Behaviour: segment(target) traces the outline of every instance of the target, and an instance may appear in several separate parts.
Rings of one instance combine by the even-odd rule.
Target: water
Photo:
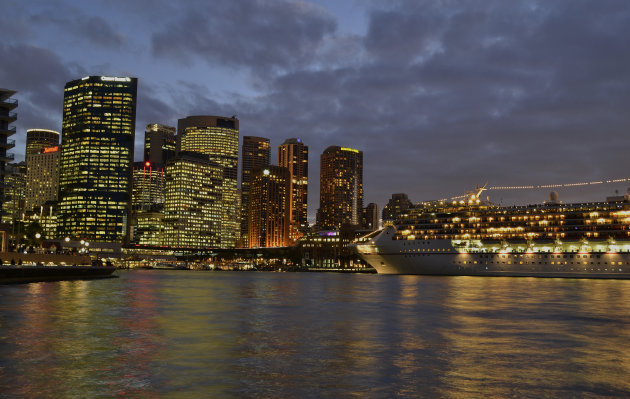
[[[87,398],[110,397],[154,398],[257,397],[290,398],[491,397],[625,397],[630,395],[630,340],[630,281],[609,281],[562,279],[397,276],[340,274],[173,271],[118,271],[119,279],[0,286],[0,398]]]

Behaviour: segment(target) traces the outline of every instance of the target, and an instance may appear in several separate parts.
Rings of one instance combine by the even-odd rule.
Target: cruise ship
[[[418,204],[396,223],[362,237],[353,244],[361,257],[381,274],[560,277],[583,278],[630,278],[630,202],[628,196],[610,198],[605,202],[562,204],[552,192],[551,200],[543,204],[520,206],[501,206],[480,200],[482,188],[468,194],[464,200],[448,201],[434,201]]]

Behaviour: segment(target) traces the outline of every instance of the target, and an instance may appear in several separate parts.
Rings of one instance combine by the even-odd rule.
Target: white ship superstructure
[[[477,275],[612,278],[630,278],[630,202],[624,201],[569,204],[549,203],[537,205],[503,207],[479,201],[478,194],[471,194],[467,201],[446,202],[442,201],[420,204],[394,226],[390,226],[361,238],[355,244],[360,256],[382,274]]]

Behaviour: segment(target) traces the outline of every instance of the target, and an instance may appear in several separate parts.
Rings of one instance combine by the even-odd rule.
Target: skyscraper
[[[146,211],[163,207],[165,200],[165,169],[155,165],[148,161],[144,162],[135,162],[133,167],[132,198],[132,211]]]
[[[249,196],[250,192],[251,175],[253,171],[270,165],[270,142],[268,138],[249,136],[244,136],[242,150],[241,165],[241,243],[243,247],[248,247]]]
[[[132,200],[130,241],[136,244],[145,245],[162,245],[163,231],[163,215],[165,199],[165,168],[147,161],[145,162],[135,162],[133,167],[132,188]]]
[[[308,181],[308,147],[302,143],[301,139],[297,138],[288,138],[278,149],[278,166],[287,167],[290,174],[290,234],[291,242],[294,243],[308,230],[307,209]]]
[[[26,158],[28,158],[28,155],[40,154],[42,149],[52,147],[58,146],[60,136],[59,132],[53,130],[41,129],[27,129],[26,146]],[[26,160],[27,164],[28,164],[28,159]]]
[[[7,152],[15,146],[15,141],[7,138],[16,133],[16,128],[9,125],[17,120],[17,114],[11,111],[18,106],[18,101],[10,98],[17,92],[12,90],[0,89],[0,204],[4,204],[6,200],[6,189],[5,178],[8,173],[7,164],[15,159],[13,155]],[[3,210],[4,206],[0,206],[0,220],[3,220],[8,216],[3,214]],[[3,235],[2,242],[6,244],[7,235]]]
[[[355,149],[335,146],[330,146],[323,153],[321,157],[320,190],[320,208],[318,214],[318,224],[320,228],[333,229],[339,229],[344,224],[360,225],[363,208],[363,153]]]
[[[366,208],[363,209],[363,218],[362,222],[363,228],[369,230],[373,231],[378,230],[379,226],[379,218],[378,205],[374,203],[369,203]]]
[[[272,247],[281,247],[290,245],[290,219],[289,215],[290,205],[290,174],[287,168],[276,166],[268,166],[253,172],[251,183],[249,215],[249,248]]]
[[[178,120],[178,151],[194,152],[207,155],[210,160],[223,167],[222,191],[222,220],[220,228],[220,244],[222,248],[230,248],[235,247],[237,237],[240,231],[239,223],[240,211],[237,207],[238,200],[237,195],[238,159],[239,130],[238,119],[218,116],[191,116]]]
[[[4,183],[5,195],[3,200],[0,204],[2,207],[2,222],[7,223],[12,223],[18,220],[22,220],[25,207],[25,193],[26,171],[26,163],[22,161],[18,163],[11,163],[6,166]]]
[[[58,197],[59,169],[59,157],[60,153],[59,146],[47,147],[40,149],[38,153],[29,153],[27,143],[26,166],[26,190],[25,192],[26,210],[29,211],[35,207],[39,207],[50,201],[57,201]]]
[[[154,168],[163,168],[168,160],[169,159],[175,156],[176,148],[176,138],[175,136],[176,128],[156,123],[147,125],[145,132],[144,147],[144,162],[150,162]]]
[[[222,247],[221,241],[223,237],[221,235],[222,218],[224,214],[223,209],[222,193],[224,172],[223,167],[209,160],[207,155],[182,151],[175,157],[168,161],[166,172],[166,199],[164,211],[164,245],[177,248],[195,248],[204,249]]]
[[[389,221],[394,221],[399,219],[409,209],[413,207],[413,203],[409,199],[407,194],[403,193],[394,193],[391,198],[385,206],[382,211],[382,219],[384,222]]]
[[[137,82],[136,78],[122,77],[91,76],[69,82],[65,85],[62,131],[62,146],[60,163],[58,235],[102,242],[122,242],[127,234],[129,212],[131,197],[131,183],[135,128]]]

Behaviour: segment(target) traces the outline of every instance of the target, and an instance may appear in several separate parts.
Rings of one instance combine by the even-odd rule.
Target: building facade
[[[40,149],[38,153],[29,153],[27,147],[26,160],[26,169],[25,204],[26,210],[30,211],[34,208],[43,206],[47,201],[57,201],[58,197],[59,179],[59,167],[60,147],[57,145],[52,147],[45,147]]]
[[[257,170],[252,174],[249,213],[249,248],[282,247],[290,245],[290,174],[287,168],[276,166],[269,166]]]
[[[307,211],[308,203],[308,147],[298,138],[288,138],[278,149],[278,166],[286,167],[289,171],[290,175],[290,233],[291,243],[294,244],[308,229]]]
[[[369,203],[363,210],[363,214],[362,227],[367,230],[372,231],[378,230],[380,227],[380,220],[378,208],[378,205],[374,203]]]
[[[235,117],[207,116],[189,116],[189,117],[178,120],[178,151],[185,152],[193,152],[206,155],[210,160],[223,168],[222,187],[221,186],[222,197],[220,237],[220,248],[233,248],[240,233],[240,211],[237,198],[239,127],[239,121]]]
[[[320,206],[317,223],[320,228],[327,229],[338,229],[345,224],[360,225],[363,208],[363,153],[355,149],[335,146],[330,146],[323,153],[321,157],[320,190]]]
[[[18,100],[10,98],[16,93],[16,91],[5,89],[0,89],[0,202],[3,206],[0,206],[0,220],[4,221],[9,217],[4,212],[4,204],[7,199],[7,190],[6,179],[9,172],[7,165],[14,160],[14,155],[8,152],[16,145],[14,140],[8,138],[16,133],[16,129],[11,124],[17,120],[17,113],[13,111],[18,105]],[[6,246],[7,235],[2,233],[2,237],[3,246]]]
[[[197,248],[202,249],[223,247],[221,231],[223,213],[223,186],[224,168],[201,153],[182,152],[167,163],[166,174],[166,199],[164,209],[164,245],[174,248]]]
[[[124,241],[128,231],[131,200],[131,183],[135,130],[137,79],[125,77],[90,76],[69,82],[65,85],[62,130],[62,147],[60,161],[58,220],[59,237],[79,238],[90,241],[120,243]]]
[[[144,162],[149,162],[155,167],[164,167],[169,159],[175,156],[176,150],[176,139],[175,134],[177,128],[156,123],[148,124],[145,131],[144,148]]]
[[[163,208],[165,201],[165,168],[161,167],[150,162],[135,162],[133,167],[132,188],[132,211],[145,211],[159,209]]]
[[[25,156],[27,159],[29,155],[33,155],[40,154],[43,149],[46,148],[55,147],[59,145],[60,134],[57,131],[45,129],[28,129],[26,139],[26,149]]]
[[[407,194],[403,193],[394,193],[391,198],[388,202],[383,209],[382,214],[382,218],[383,222],[392,222],[399,219],[403,215],[410,209],[414,206],[409,199]]]
[[[26,168],[26,162],[23,162],[6,164],[4,184],[5,194],[2,203],[2,222],[10,224],[23,220],[25,209]]]
[[[266,167],[270,165],[270,140],[267,138],[251,136],[244,136],[243,141],[241,161],[241,229],[240,246],[245,247],[249,246],[248,236],[249,222],[249,201],[251,180],[253,171]]]

